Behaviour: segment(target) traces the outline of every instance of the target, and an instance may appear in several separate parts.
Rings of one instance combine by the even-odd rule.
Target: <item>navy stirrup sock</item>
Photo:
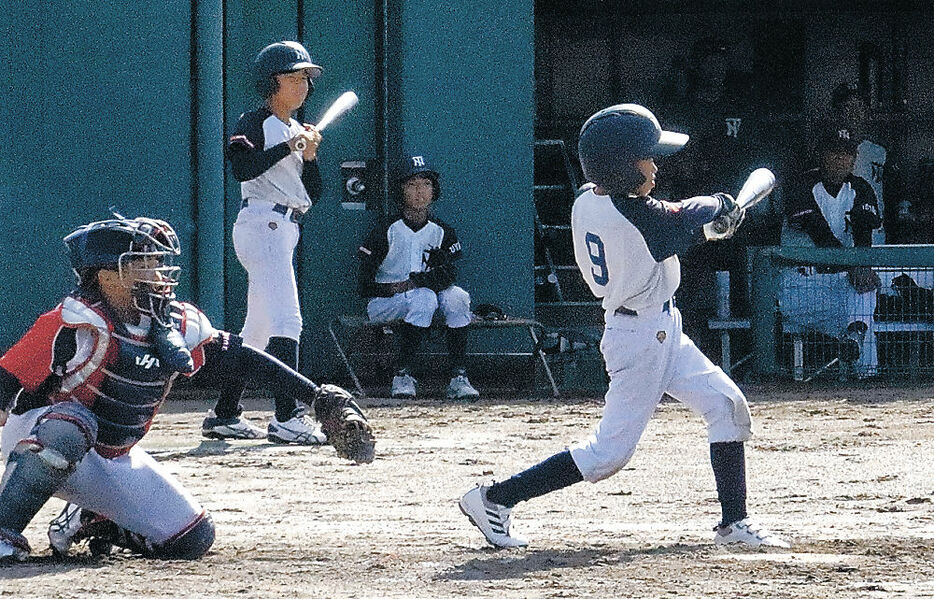
[[[520,502],[552,492],[582,481],[583,477],[575,463],[569,451],[565,450],[522,472],[513,476],[509,479],[492,485],[487,492],[487,500],[510,508]]]

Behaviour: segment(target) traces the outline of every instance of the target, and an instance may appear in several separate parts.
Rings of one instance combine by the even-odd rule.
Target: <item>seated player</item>
[[[99,550],[117,546],[152,558],[195,559],[207,552],[216,537],[212,519],[196,499],[163,467],[138,446],[179,373],[189,377],[200,371],[210,380],[246,379],[268,389],[277,388],[313,407],[321,420],[333,422],[337,413],[346,414],[345,421],[355,420],[365,446],[370,432],[364,417],[347,393],[333,386],[319,387],[269,355],[245,345],[238,336],[214,329],[204,314],[192,304],[174,301],[180,268],[172,263],[181,251],[173,227],[161,220],[119,217],[82,226],[65,238],[72,267],[78,278],[78,287],[50,312],[43,314],[26,334],[0,358],[0,452],[7,468],[0,484],[0,561],[24,560],[31,548],[22,532],[52,495],[69,503],[48,531],[54,552],[65,555],[75,541],[87,539]],[[344,426],[329,428],[339,454],[364,461],[372,460],[372,444],[356,457],[341,449]]]
[[[372,231],[358,251],[360,261],[358,286],[360,294],[369,300],[367,307],[369,319],[378,322],[404,319],[401,331],[401,350],[391,390],[392,398],[415,398],[417,383],[412,373],[415,355],[431,324],[435,312],[440,308],[447,326],[447,345],[452,377],[445,393],[449,399],[476,401],[480,396],[466,376],[467,325],[471,322],[470,295],[455,284],[456,276],[455,261],[461,257],[461,246],[454,229],[431,214],[430,206],[438,199],[441,190],[438,172],[432,169],[423,155],[411,155],[404,158],[396,172],[395,185],[400,197],[401,214],[399,218]]]
[[[782,246],[829,247],[868,247],[872,245],[873,231],[882,225],[874,191],[864,179],[852,174],[858,145],[845,130],[829,132],[820,139],[817,150],[819,166],[802,174],[791,186],[785,202],[785,225],[782,232]],[[877,374],[878,361],[874,321],[879,277],[870,267],[855,267],[844,269],[806,266],[786,269],[783,273],[780,306],[784,324],[842,339],[845,348],[855,343],[856,351],[844,354],[844,358],[856,358],[855,368],[858,377],[863,378]]]

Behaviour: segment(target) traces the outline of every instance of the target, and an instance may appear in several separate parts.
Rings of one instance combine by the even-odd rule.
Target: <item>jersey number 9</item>
[[[595,234],[588,232],[585,237],[586,242],[590,259],[595,268],[590,269],[594,281],[597,285],[604,286],[608,284],[608,273],[605,250],[604,244],[600,237]]]

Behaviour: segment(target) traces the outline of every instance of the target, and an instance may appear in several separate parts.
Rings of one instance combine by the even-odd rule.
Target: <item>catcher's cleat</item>
[[[471,385],[465,373],[460,372],[451,379],[446,392],[446,397],[451,400],[470,401],[475,401],[479,399],[480,395],[478,391]]]
[[[776,534],[755,524],[748,517],[739,521],[726,526],[718,526],[714,528],[715,532],[714,542],[718,545],[743,545],[754,548],[765,547],[790,548],[790,544]]]
[[[242,416],[230,418],[218,418],[212,408],[208,413],[202,423],[202,435],[207,438],[214,439],[262,439],[267,437],[266,431],[252,424],[249,420]]]
[[[416,380],[407,371],[403,370],[397,373],[392,380],[391,391],[391,397],[395,399],[414,399],[416,396]]]
[[[300,415],[281,423],[274,416],[268,425],[267,438],[274,443],[306,445],[319,445],[326,444],[328,440],[318,424],[308,415]]]
[[[110,553],[112,549],[112,539],[116,526],[109,520],[89,510],[85,510],[74,504],[68,503],[60,514],[49,525],[48,536],[53,554],[60,558],[68,556],[72,547],[76,544],[87,540],[92,555],[105,555]]]
[[[511,513],[512,509],[486,500],[488,485],[479,485],[467,492],[459,501],[460,510],[467,516],[471,523],[479,529],[490,544],[499,548],[508,548],[525,547],[529,543],[527,539],[511,533]]]
[[[0,529],[0,565],[10,564],[25,561],[29,555],[31,550],[28,542],[23,535],[10,530]]]

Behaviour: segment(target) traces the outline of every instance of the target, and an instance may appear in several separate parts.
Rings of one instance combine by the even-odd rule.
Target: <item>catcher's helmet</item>
[[[179,240],[173,228],[165,221],[140,217],[132,219],[119,217],[113,219],[95,222],[82,226],[65,237],[64,241],[71,264],[80,284],[86,283],[87,275],[101,269],[116,270],[122,280],[131,279],[135,306],[140,311],[161,319],[165,301],[174,299],[181,267],[174,264],[174,259],[181,254]]]
[[[283,41],[268,45],[259,52],[254,61],[254,81],[257,92],[264,98],[271,96],[278,89],[274,75],[301,70],[307,70],[309,77],[310,93],[314,89],[312,79],[323,73],[323,68],[312,61],[309,53],[302,44],[292,41]]]
[[[440,185],[440,176],[438,172],[432,168],[427,158],[423,155],[408,154],[404,156],[396,165],[394,172],[396,182],[400,185],[410,178],[419,175],[426,175],[432,182],[434,190],[434,201],[440,197],[441,190]]]
[[[603,109],[590,117],[581,128],[578,146],[578,153],[585,178],[601,186],[611,186],[619,177],[619,171],[637,160],[669,155],[681,149],[688,141],[688,135],[663,130],[653,113],[639,104],[620,104]]]

